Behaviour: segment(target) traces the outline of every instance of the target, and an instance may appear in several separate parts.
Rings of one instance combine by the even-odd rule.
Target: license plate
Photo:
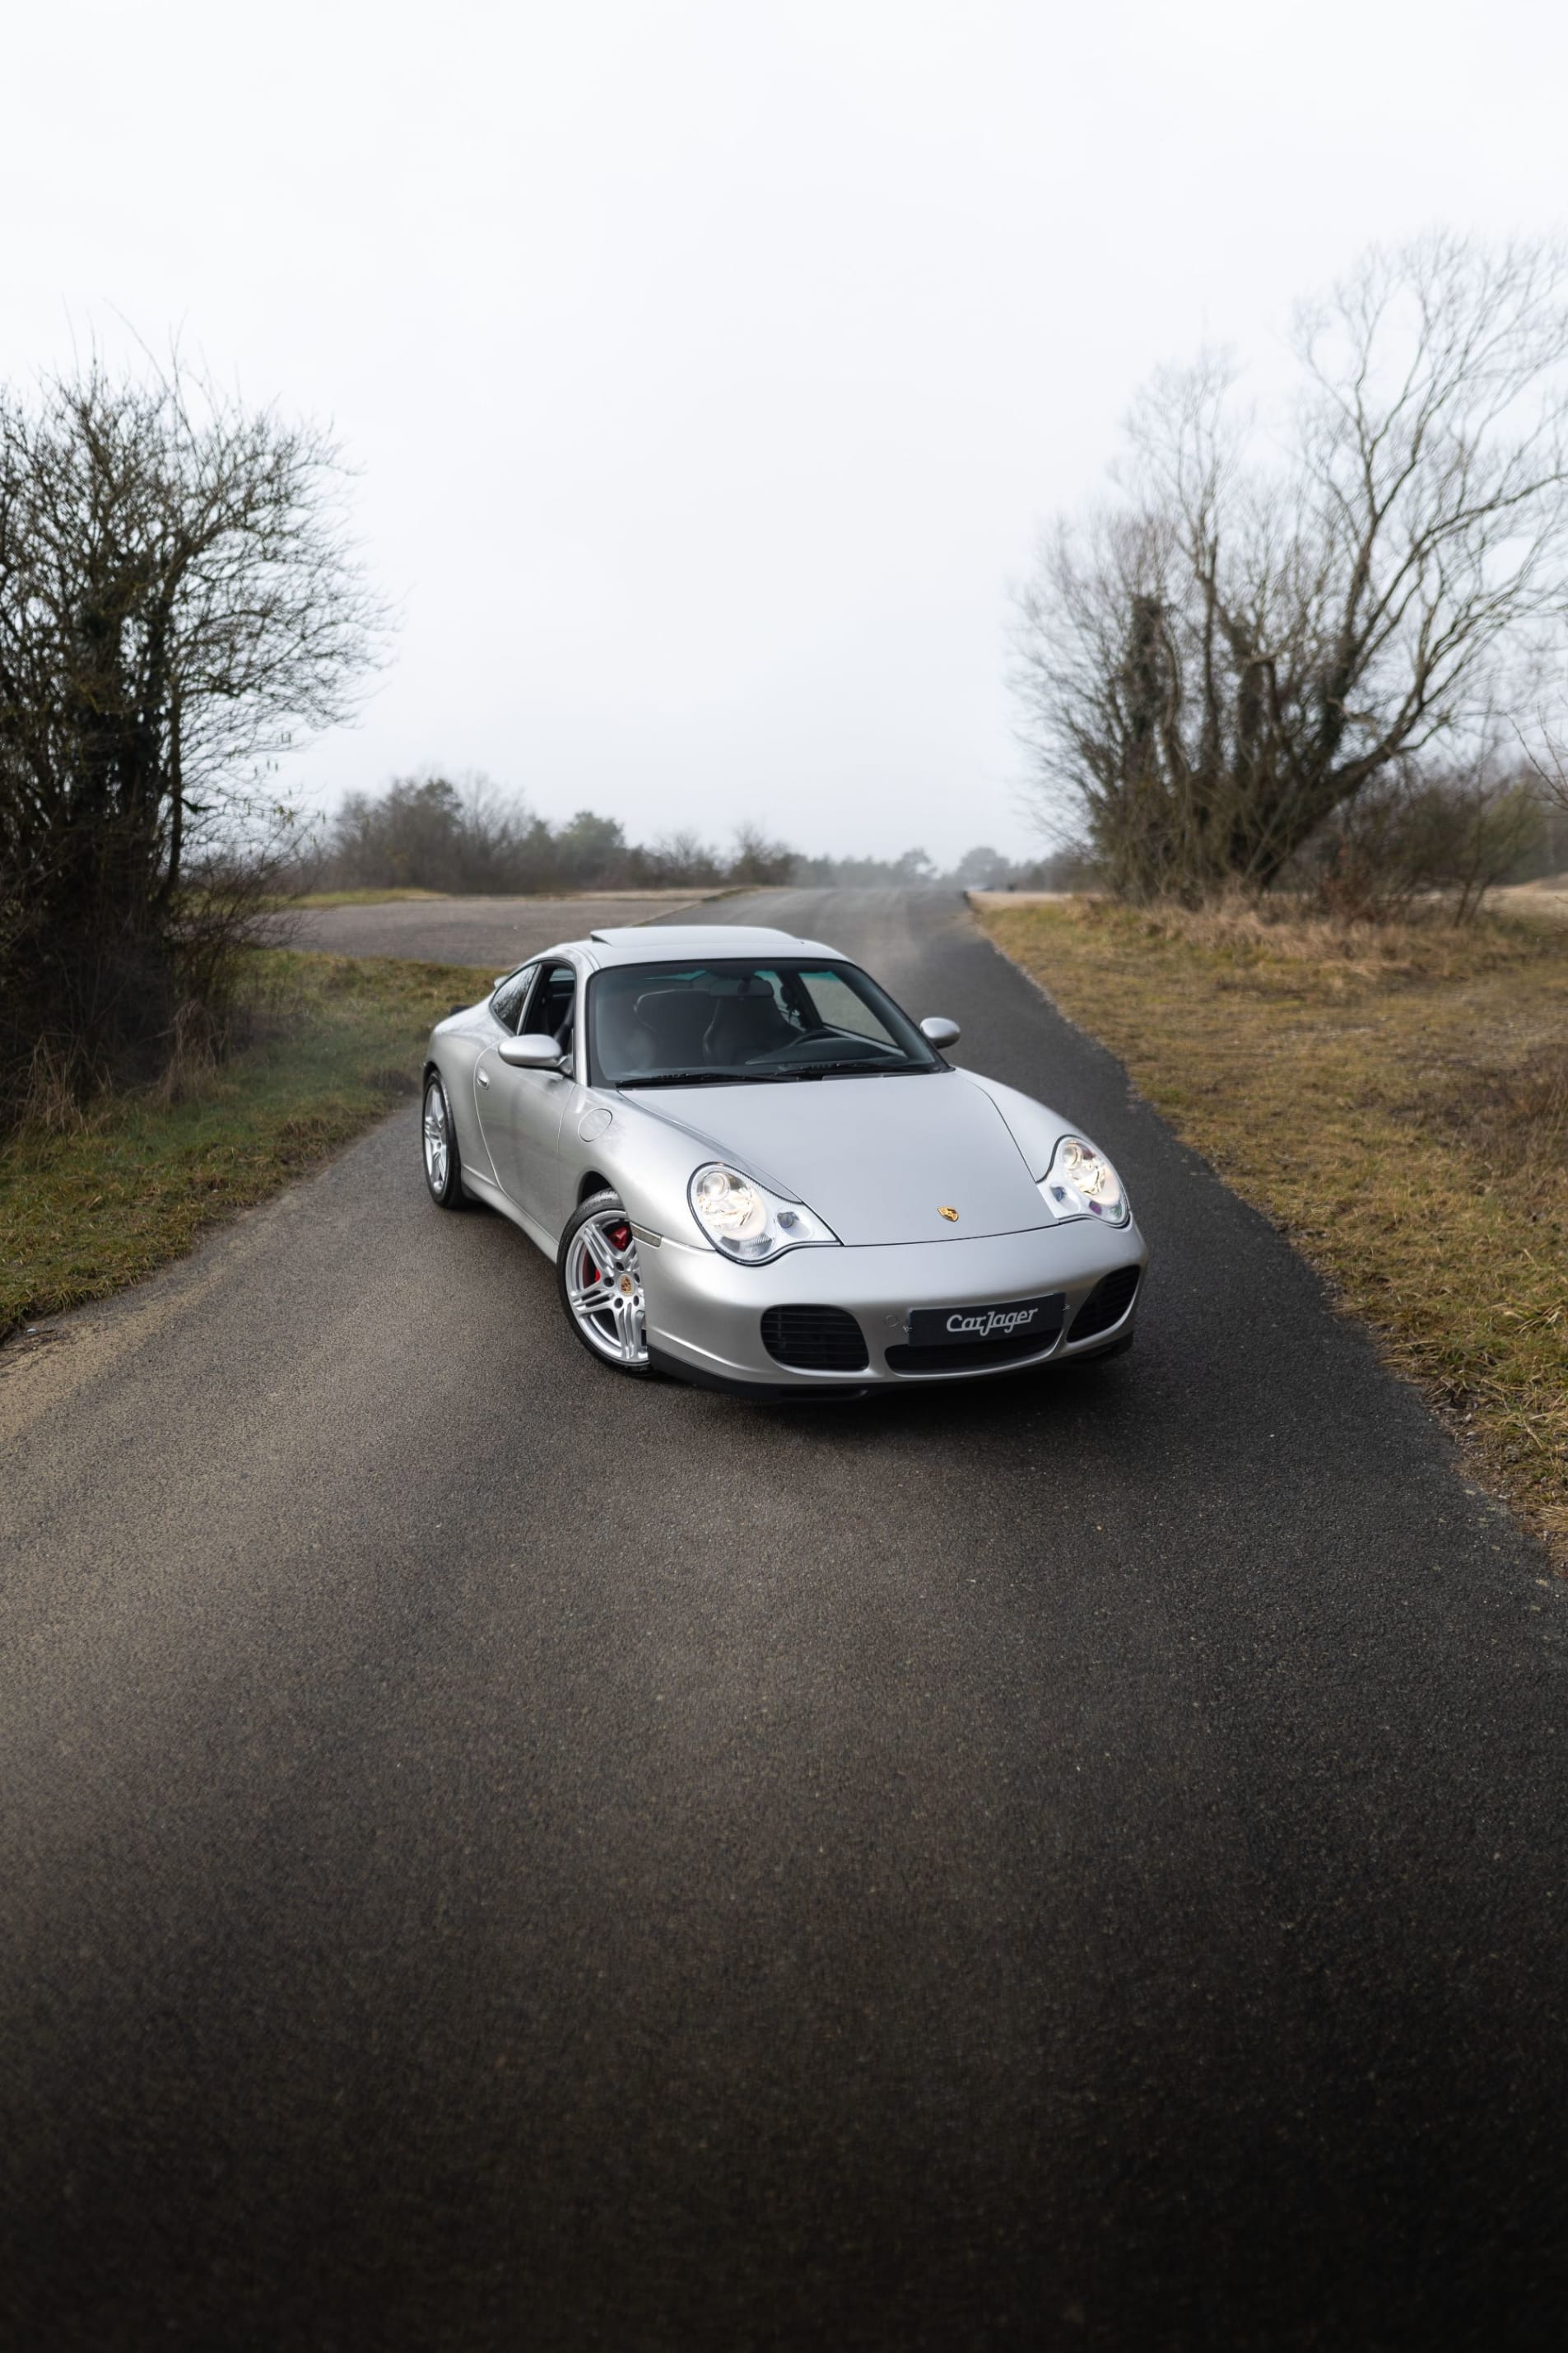
[[[1059,1332],[1065,1318],[1065,1294],[1060,1293],[1000,1304],[956,1306],[912,1311],[910,1317],[910,1341],[916,1346],[971,1345],[987,1340],[1038,1338],[1043,1344]]]

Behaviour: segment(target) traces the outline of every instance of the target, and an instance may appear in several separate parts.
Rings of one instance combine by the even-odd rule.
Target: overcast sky
[[[278,0],[246,8],[184,0],[15,0],[6,14],[0,368],[22,379],[92,338],[117,348],[121,315],[155,346],[171,333],[246,396],[331,419],[363,472],[358,505],[371,567],[403,615],[395,659],[360,724],[317,745],[297,779],[323,801],[427,764],[487,770],[553,818],[591,804],[645,838],[683,825],[721,839],[744,817],[807,850],[1031,845],[1003,678],[1008,595],[1041,520],[1093,488],[1141,375],[1210,336],[1274,362],[1292,296],[1334,275],[1364,242],[1441,223],[1490,232],[1558,229],[1568,213],[1568,8],[1531,0],[1121,1],[1115,7],[1044,0]]]

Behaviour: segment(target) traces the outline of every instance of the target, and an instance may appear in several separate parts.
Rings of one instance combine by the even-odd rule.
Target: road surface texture
[[[955,898],[767,893],[710,913],[785,922],[865,957],[914,1013],[955,1016],[974,1064],[1070,1108],[1124,1170],[1155,1251],[1138,1349],[1099,1369],[845,1406],[765,1408],[601,1370],[563,1328],[546,1261],[495,1216],[440,1216],[425,1198],[411,1109],[158,1282],[12,1356],[0,1390],[6,1636],[0,1713],[5,1946],[0,2005],[0,2343],[13,2348],[1557,2348],[1568,2329],[1563,1605],[1530,1543],[1458,1477],[1443,1435],[1282,1242],[1131,1098],[1121,1071],[992,951]]]
[[[629,925],[689,911],[704,894],[662,892],[568,898],[482,897],[378,902],[333,908],[295,908],[280,918],[289,945],[352,956],[387,955],[414,960],[492,965],[505,972],[567,936],[577,937],[604,925]]]

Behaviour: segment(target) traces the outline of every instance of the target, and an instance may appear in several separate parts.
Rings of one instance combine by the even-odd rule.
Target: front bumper
[[[649,1352],[664,1368],[710,1384],[805,1392],[974,1379],[1099,1351],[1128,1333],[1137,1313],[1137,1295],[1118,1323],[1076,1343],[1071,1337],[1075,1315],[1102,1278],[1119,1268],[1145,1265],[1148,1252],[1135,1220],[1116,1229],[1085,1220],[1005,1236],[874,1247],[826,1247],[795,1250],[764,1266],[740,1266],[713,1250],[665,1238],[656,1245],[638,1232]],[[947,1370],[900,1371],[888,1364],[886,1351],[907,1341],[909,1314],[922,1308],[999,1305],[1057,1292],[1066,1295],[1063,1327],[1036,1355]],[[807,1305],[840,1307],[857,1319],[866,1342],[869,1364],[856,1371],[815,1371],[781,1364],[763,1345],[761,1318],[770,1306]]]

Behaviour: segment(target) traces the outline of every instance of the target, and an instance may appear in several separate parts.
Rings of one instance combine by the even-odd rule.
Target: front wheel
[[[592,1354],[621,1373],[645,1378],[651,1373],[646,1338],[644,1299],[636,1240],[619,1197],[607,1189],[583,1201],[565,1229],[558,1257],[558,1283],[563,1305],[574,1335]]]

